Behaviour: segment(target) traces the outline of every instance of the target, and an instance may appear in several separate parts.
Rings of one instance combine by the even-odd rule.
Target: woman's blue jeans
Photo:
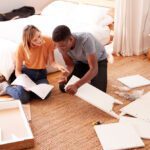
[[[32,98],[40,98],[32,92],[28,91],[25,90],[22,86],[18,85],[11,85],[6,88],[6,93],[11,96],[15,99],[20,99],[20,100],[23,104],[28,103],[31,99]],[[28,75],[28,78],[29,76],[31,80],[32,80],[37,84],[44,83],[49,84],[47,78],[47,73],[46,69],[29,69],[25,67],[23,67],[22,72],[23,73],[27,75]]]

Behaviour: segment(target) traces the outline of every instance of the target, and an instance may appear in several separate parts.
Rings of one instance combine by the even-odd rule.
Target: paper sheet
[[[12,85],[20,85],[24,87],[27,91],[31,91],[35,93],[37,95],[42,99],[46,99],[45,98],[53,88],[55,86],[48,84],[43,83],[39,84],[35,84],[26,74],[22,74],[16,78],[12,83]]]
[[[12,85],[20,85],[27,89],[28,91],[30,88],[31,87],[37,86],[36,85],[26,74],[22,74],[18,76],[11,84]]]

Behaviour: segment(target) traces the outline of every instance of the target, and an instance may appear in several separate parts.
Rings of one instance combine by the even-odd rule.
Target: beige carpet
[[[61,93],[58,89],[57,81],[59,77],[60,73],[55,73],[48,76],[49,82],[55,86],[50,97],[46,100],[33,100],[31,103],[31,114],[32,118],[31,125],[32,131],[35,138],[35,147],[29,150],[102,150],[100,143],[93,128],[93,122],[100,121],[106,123],[114,122],[118,121],[95,107],[76,97]],[[125,57],[127,58],[120,57],[116,57],[114,64],[109,64],[108,69],[108,89],[107,93],[122,101],[125,105],[115,105],[114,109],[119,115],[119,109],[126,105],[129,101],[121,98],[114,94],[114,90],[113,85],[121,85],[116,79],[123,76],[128,75],[138,74],[142,75],[150,80],[150,62],[144,55],[139,57]],[[140,148],[140,150],[146,150],[150,149],[150,140],[144,140],[145,146],[144,148]],[[144,87],[145,91],[150,91],[150,86]],[[142,87],[138,89],[143,89],[143,87]]]
[[[50,74],[48,77],[50,83],[56,85],[51,95],[46,101],[34,100],[31,103],[31,107],[32,119],[31,123],[32,129],[35,139],[35,147],[31,150],[103,150],[93,128],[93,122],[100,121],[106,123],[118,121],[95,107],[76,97],[65,94],[60,93],[58,89],[57,79],[59,78],[60,73],[56,73],[54,74]],[[124,58],[120,57],[116,57],[114,64],[109,64],[108,71],[108,93],[113,96],[124,102],[124,106],[116,105],[114,110],[119,114],[119,109],[126,105],[129,101],[121,98],[114,94],[114,90],[112,86],[116,85],[120,86],[121,85],[116,79],[123,76],[128,75],[138,74],[142,75],[150,80],[150,63],[144,55],[139,57],[128,57]],[[146,150],[150,149],[150,140],[144,140],[145,146],[144,148],[140,148],[140,150]],[[150,91],[150,86],[146,86],[148,87],[144,87],[145,91]],[[138,89],[144,89],[143,88]]]

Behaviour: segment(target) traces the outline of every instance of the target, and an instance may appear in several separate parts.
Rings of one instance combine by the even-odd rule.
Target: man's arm
[[[66,70],[67,68],[68,72],[63,72],[58,82],[61,83],[66,83],[67,81],[68,76],[71,74],[74,68],[74,64],[73,61],[68,54],[60,50],[60,52],[62,55],[66,65]]]
[[[60,51],[62,55],[64,60],[67,67],[67,70],[69,71],[69,75],[68,73],[67,78],[72,72],[74,68],[74,64],[72,59],[66,52]]]
[[[78,88],[84,84],[92,80],[96,75],[98,71],[98,62],[95,54],[91,54],[87,56],[88,63],[89,67],[89,70],[87,72],[79,81],[72,85],[68,85],[66,88],[66,91],[71,94],[75,94],[76,93]]]
[[[75,84],[78,88],[85,83],[89,82],[97,75],[98,71],[98,62],[96,57],[95,54],[91,54],[88,56],[87,57],[89,68],[89,69],[85,75],[77,82]]]

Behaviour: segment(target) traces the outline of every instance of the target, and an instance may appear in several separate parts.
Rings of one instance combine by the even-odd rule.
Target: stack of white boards
[[[104,150],[121,150],[133,148],[144,147],[144,144],[141,138],[146,139],[150,139],[150,108],[149,110],[150,102],[150,92],[149,92],[129,104],[121,109],[121,111],[120,118],[118,123],[114,123],[98,125],[95,125],[94,128],[101,144]],[[132,75],[134,76],[130,76],[119,78],[118,80],[125,85],[131,89],[143,86],[148,85],[150,84],[150,80],[147,79],[139,75]],[[126,114],[133,116],[133,117],[122,116]],[[132,118],[135,117],[137,118]]]
[[[28,104],[22,104],[23,109],[25,113],[26,117],[28,121],[31,121],[31,114],[30,103],[26,103]],[[10,97],[1,97],[0,100],[0,102],[4,102],[8,101],[17,100]]]
[[[148,92],[136,100],[130,103],[126,106],[121,109],[121,113],[122,112],[120,115],[120,116],[123,115],[127,114],[137,118],[142,119],[145,121],[146,121],[150,122],[150,92]]]
[[[132,75],[130,76],[129,76],[118,78],[118,82],[119,81],[131,89],[134,88],[140,87],[143,86],[150,85],[150,80],[147,79],[140,75]]]
[[[118,122],[120,123],[114,123],[98,125],[95,125],[94,128],[99,139],[104,150],[121,150],[133,148],[144,147],[144,144],[140,137],[137,133],[135,129],[132,125],[124,123]]]
[[[78,89],[77,93],[75,95],[89,103],[100,109],[113,117],[117,118],[118,119],[119,119],[119,115],[115,113],[112,109],[114,103],[118,104],[122,104],[122,102],[116,99],[115,99],[111,96],[98,89],[91,85],[87,83],[83,85],[79,88]],[[70,79],[65,87],[67,87],[69,85],[73,84],[79,80],[79,78],[75,76],[72,76],[71,79]]]
[[[122,116],[119,121],[119,122],[123,123],[127,123],[132,125],[135,129],[139,136],[144,139],[150,139],[150,122],[143,121],[142,119],[125,116]]]
[[[129,117],[125,116],[122,116],[119,120],[119,122],[117,123],[104,124],[100,125],[95,125],[94,128],[95,130],[99,140],[104,150],[121,150],[133,148],[144,147],[144,144],[141,139],[150,139],[150,122],[147,122],[142,120],[138,118]]]

